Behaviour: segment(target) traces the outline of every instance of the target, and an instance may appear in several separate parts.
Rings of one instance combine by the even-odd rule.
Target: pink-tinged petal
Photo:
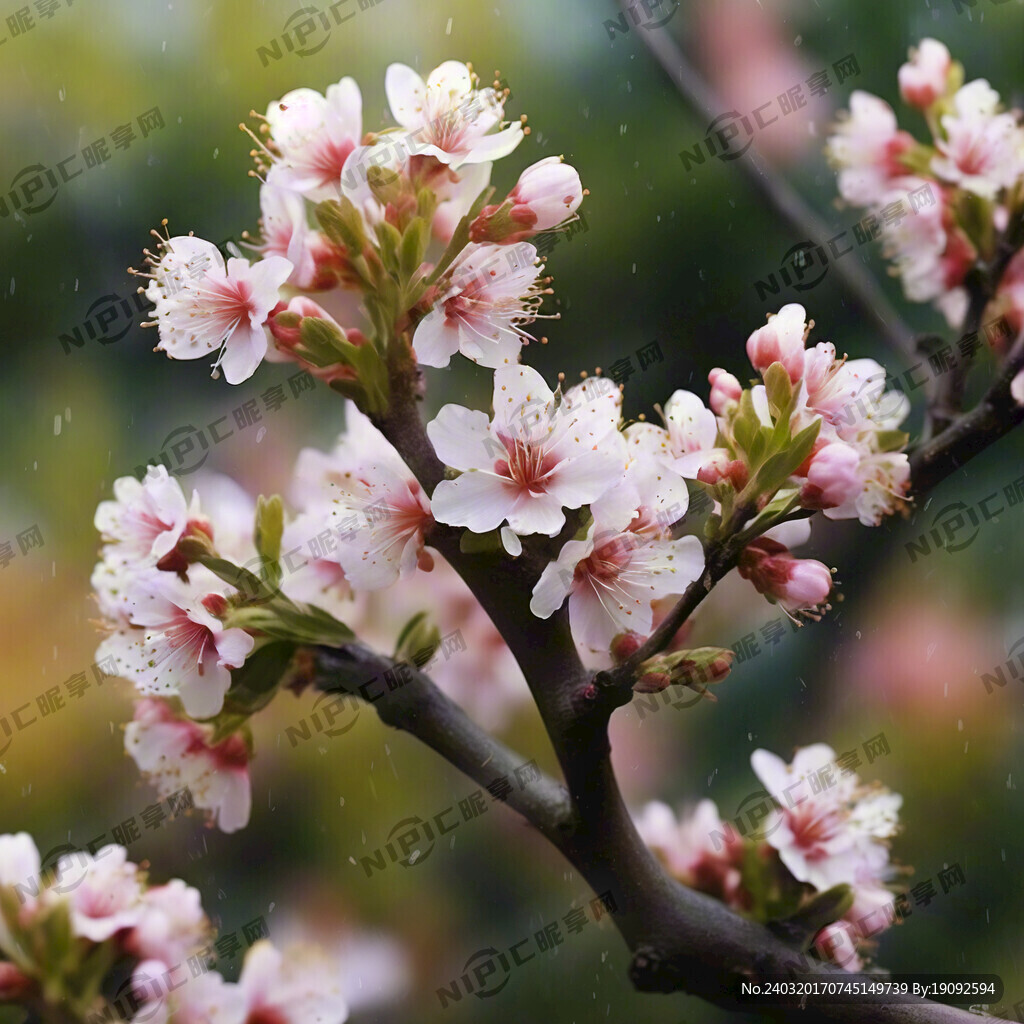
[[[777,755],[764,749],[758,748],[751,755],[751,766],[754,773],[764,787],[774,798],[778,799],[784,790],[793,780],[789,773],[786,763]]]
[[[426,100],[426,85],[420,75],[413,69],[401,63],[395,63],[388,66],[385,75],[385,91],[390,111],[396,122],[404,128],[413,128],[422,124]]]
[[[560,463],[551,474],[548,490],[565,507],[576,508],[599,499],[605,493],[619,485],[625,472],[627,461],[624,443],[614,437],[606,450],[584,450],[574,457]]]
[[[561,501],[553,493],[532,494],[523,490],[516,498],[506,517],[510,527],[518,534],[527,535],[538,533],[555,536],[566,523]]]
[[[515,122],[494,135],[487,135],[476,141],[471,152],[463,157],[459,162],[470,164],[494,161],[508,155],[515,150],[524,138],[523,127],[521,123]]]
[[[717,432],[717,423],[714,413],[705,407],[700,397],[693,393],[679,389],[671,396],[664,408],[670,434],[674,434],[682,443],[682,450],[688,452],[711,448],[715,443]]]
[[[569,599],[569,616],[572,635],[577,642],[595,651],[606,649],[616,634],[638,626],[643,628],[643,605],[635,602],[624,603],[615,593],[610,593],[603,588],[587,585],[574,590]],[[646,625],[649,632],[651,613],[648,604]]]
[[[513,327],[500,324],[487,324],[474,320],[459,320],[458,325],[459,348],[463,355],[480,365],[492,370],[517,363],[523,343],[520,335]]]
[[[504,454],[502,446],[491,437],[489,419],[485,413],[453,404],[444,406],[426,428],[428,436],[439,459],[447,465],[461,471],[472,469],[492,470],[496,457]]]
[[[255,326],[240,324],[227,340],[223,357],[220,362],[227,383],[237,385],[250,378],[255,372],[267,351],[268,343],[265,329],[261,326]]]
[[[255,644],[254,638],[244,630],[239,628],[229,628],[215,636],[216,648],[220,663],[230,667],[237,668],[241,666],[252,651]]]
[[[525,425],[530,431],[541,427],[541,433],[548,433],[543,428],[547,412],[553,404],[554,396],[539,372],[531,367],[520,365],[512,367],[502,367],[494,373],[494,386],[493,401],[495,425],[509,427]]]
[[[809,542],[811,535],[811,523],[809,518],[806,518],[780,524],[763,533],[763,536],[776,541],[790,549],[800,546]]]
[[[252,285],[255,308],[251,315],[253,321],[264,322],[268,312],[278,301],[278,290],[285,284],[293,269],[292,263],[283,256],[271,255],[247,267],[245,273]],[[234,261],[230,259],[228,268]]]
[[[531,612],[536,616],[543,619],[549,618],[564,602],[566,597],[572,592],[575,566],[590,553],[592,546],[589,541],[568,541],[563,547],[557,560],[549,563],[545,568],[534,587],[530,605]]]
[[[328,103],[342,123],[346,125],[354,138],[358,139],[362,137],[362,101],[360,89],[355,79],[347,75],[337,83],[329,86],[326,91],[325,97]]]
[[[218,828],[226,834],[245,828],[250,819],[252,800],[251,785],[248,772],[234,771],[227,769],[220,769],[213,774],[208,783],[206,794],[206,801],[217,809],[216,818]]]
[[[231,675],[228,669],[219,665],[212,659],[205,659],[201,671],[199,667],[185,671],[177,678],[177,691],[187,714],[192,718],[200,720],[211,718],[219,713],[223,706],[224,696],[231,685]]]
[[[434,307],[417,326],[413,339],[413,346],[418,362],[424,365],[440,368],[447,367],[452,356],[459,351],[460,332],[457,324],[449,324],[442,307]]]
[[[472,81],[468,67],[465,63],[449,59],[431,71],[426,79],[426,88],[433,102],[435,95],[441,99],[445,107],[455,107],[472,92]]]
[[[476,470],[469,470],[456,479],[438,483],[430,500],[435,520],[449,525],[464,526],[476,533],[485,533],[498,528],[504,521],[515,503],[518,493],[516,485],[493,474]]]

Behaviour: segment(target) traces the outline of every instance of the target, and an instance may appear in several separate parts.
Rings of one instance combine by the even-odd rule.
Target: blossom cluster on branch
[[[292,1024],[341,1024],[349,1015],[340,970],[313,946],[295,946],[281,952],[266,938],[250,944],[238,983],[228,983],[206,963],[213,929],[202,907],[199,892],[177,878],[159,886],[150,884],[145,870],[128,860],[124,846],[108,845],[93,853],[65,853],[54,866],[44,869],[32,837],[25,833],[0,836],[0,1001],[30,1004],[49,1021],[48,1008],[58,1008],[88,1022],[118,1019],[161,1024],[212,1021],[227,1024],[250,1024],[258,1020]]]
[[[721,819],[714,801],[704,798],[686,819],[678,820],[666,804],[655,801],[646,806],[636,820],[640,834],[676,879],[721,900],[738,912],[758,920],[782,922],[820,956],[852,972],[861,971],[878,935],[897,920],[894,893],[886,885],[896,874],[889,862],[888,840],[895,834],[902,798],[877,785],[865,786],[851,769],[837,766],[835,751],[820,742],[798,750],[790,765],[768,750],[755,750],[751,758],[752,768],[772,800],[771,810],[758,803],[751,822],[737,821],[738,827]]]
[[[968,308],[967,276],[979,263],[990,264],[996,259],[1002,239],[1008,232],[1016,233],[1024,207],[1024,132],[1019,111],[1004,111],[998,94],[984,78],[964,83],[964,69],[942,42],[926,37],[898,72],[900,98],[923,117],[930,137],[923,143],[899,126],[893,109],[879,97],[857,90],[850,97],[850,110],[828,142],[829,155],[838,169],[839,194],[848,203],[869,210],[880,219],[884,246],[909,301],[934,303],[954,329],[963,326]],[[983,318],[984,322],[1005,316],[1015,334],[1024,326],[1024,263],[1018,253],[1001,279]],[[918,206],[915,194],[929,197]],[[907,211],[905,200],[909,194],[913,210]]]
[[[470,65],[448,60],[424,77],[402,64],[389,67],[384,84],[396,126],[364,132],[359,87],[348,77],[321,93],[301,88],[270,104],[252,134],[262,217],[249,260],[191,235],[159,234],[145,273],[160,349],[175,360],[214,356],[214,373],[237,385],[267,359],[297,362],[345,398],[345,429],[331,452],[302,450],[288,496],[249,499],[231,482],[187,496],[163,466],[150,467],[144,480],[120,478],[95,515],[104,546],[92,580],[107,631],[99,651],[140,693],[125,746],[162,793],[186,786],[224,832],[244,827],[250,816],[251,719],[283,691],[319,686],[316,650],[344,648],[374,633],[373,596],[407,607],[408,621],[373,637],[395,660],[426,664],[440,644],[436,607],[450,597],[479,641],[472,672],[501,675],[513,657],[484,612],[474,559],[486,559],[492,581],[511,580],[536,646],[561,643],[566,620],[578,655],[643,693],[681,684],[704,694],[731,671],[732,653],[723,647],[686,648],[689,614],[731,568],[796,621],[829,610],[835,570],[792,552],[808,540],[813,515],[874,525],[910,507],[905,396],[887,389],[885,368],[809,337],[815,326],[801,305],[786,304],[746,338],[750,370],[712,369],[708,396],[673,390],[657,423],[623,418],[623,390],[598,373],[552,384],[523,360],[552,284],[530,239],[569,227],[586,193],[575,170],[557,156],[534,162],[502,199],[489,184],[493,162],[511,154],[527,136],[526,119],[505,121],[506,90],[482,86]],[[941,45],[927,41],[899,78],[907,100],[925,111],[936,145],[924,148],[899,131],[882,101],[858,93],[831,146],[845,199],[873,208],[921,182],[941,187],[942,204],[891,240],[911,296],[936,299],[1018,213],[1021,131],[983,82],[965,86]],[[680,832],[663,806],[647,810],[641,827],[678,877],[761,919],[800,919],[824,956],[859,964],[870,936],[858,930],[865,906],[890,906],[887,847],[900,799],[846,780],[794,807],[779,800],[783,781],[803,778],[825,746],[802,750],[791,767],[761,750],[753,767],[778,804],[778,827],[761,847],[733,842],[711,853],[698,832],[718,817],[709,803]],[[418,406],[439,370],[461,355],[490,375],[490,410],[446,403],[423,425]],[[450,692],[483,718],[495,706],[479,695],[496,681],[471,679],[469,663],[452,671]],[[700,533],[688,512],[690,495],[702,492],[713,505]],[[459,576],[474,583],[473,593],[448,587]],[[943,307],[952,321],[963,316],[952,300]],[[581,693],[594,700],[602,672]]]

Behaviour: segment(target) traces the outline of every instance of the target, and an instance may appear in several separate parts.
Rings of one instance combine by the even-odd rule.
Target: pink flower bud
[[[228,603],[226,599],[223,595],[216,593],[210,593],[203,598],[201,603],[211,614],[222,619],[228,608]]]
[[[634,683],[633,688],[634,692],[641,693],[653,693],[660,692],[667,688],[671,684],[672,680],[669,674],[664,672],[648,672],[643,675]]]
[[[708,378],[711,385],[711,390],[709,398],[709,407],[718,415],[724,415],[729,402],[738,402],[742,394],[742,388],[737,378],[732,374],[721,368],[716,367],[710,371]]]
[[[800,502],[805,508],[822,509],[837,507],[844,504],[858,492],[862,485],[858,472],[861,459],[860,453],[851,445],[841,442],[835,442],[824,446],[812,457],[807,473],[807,480],[800,494]]]
[[[925,110],[946,93],[948,75],[951,65],[950,53],[944,44],[932,38],[922,39],[919,47],[915,50],[911,50],[911,60],[900,67],[898,74],[900,93],[904,101],[913,106]]]
[[[558,226],[575,213],[585,194],[577,171],[558,157],[548,157],[523,170],[516,185],[501,204],[485,207],[470,226],[470,239],[474,242],[490,242],[508,244],[527,239],[538,233]]]
[[[156,568],[162,571],[185,573],[190,565],[204,554],[212,553],[212,545],[214,530],[212,523],[207,516],[198,515],[190,517],[173,549],[157,561]]]
[[[305,296],[297,296],[287,303],[279,302],[270,312],[267,325],[278,344],[279,349],[289,351],[299,344],[301,339],[301,320],[307,316],[325,319],[334,322],[328,313],[315,301]]]
[[[646,638],[635,632],[629,631],[616,635],[613,639],[610,646],[610,655],[617,664],[621,664],[636,652],[643,644]]]
[[[27,976],[13,964],[8,962],[0,962],[0,1000],[7,1002],[17,1001],[31,992],[36,984]]]
[[[748,356],[754,368],[763,373],[775,362],[781,362],[792,382],[796,383],[803,376],[804,360],[804,345],[808,329],[805,310],[800,304],[787,304],[777,314],[769,316],[768,323],[751,334],[748,339],[746,348]]]
[[[724,454],[719,457],[710,459],[703,464],[697,474],[696,480],[708,484],[715,484],[728,480],[737,491],[742,491],[749,479],[749,471],[745,463],[740,460],[730,460]]]
[[[814,608],[826,602],[832,588],[832,578],[828,567],[818,561],[806,559],[796,559],[784,545],[765,537],[760,537],[747,546],[741,554],[738,565],[740,575],[751,582],[757,591],[780,603],[790,612]]]

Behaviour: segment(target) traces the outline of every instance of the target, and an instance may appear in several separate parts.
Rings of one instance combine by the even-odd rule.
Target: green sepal
[[[854,894],[850,885],[840,884],[824,892],[819,893],[788,917],[768,921],[768,928],[784,941],[802,950],[808,950],[816,935],[822,929],[840,919],[847,913],[854,903]]]
[[[358,256],[362,254],[367,244],[367,240],[363,230],[361,214],[347,197],[343,197],[339,200],[327,200],[318,204],[315,208],[316,217],[322,229],[331,241],[348,249],[351,254]]]
[[[774,494],[811,453],[821,425],[821,420],[816,420],[795,436],[783,450],[769,457],[759,469],[748,486],[753,494]]]
[[[775,362],[768,367],[763,376],[766,393],[772,418],[777,421],[789,407],[792,397],[793,387],[788,373],[781,362]]]
[[[231,671],[232,683],[225,697],[224,710],[213,721],[216,727],[214,742],[220,742],[252,714],[266,706],[272,699],[280,683],[287,673],[296,649],[296,643],[291,641],[274,640],[262,645],[247,657],[243,665]],[[227,720],[241,715],[241,722],[232,722]]]
[[[413,616],[402,629],[396,641],[393,657],[398,661],[411,662],[420,668],[431,659],[441,643],[441,635],[436,623],[430,623],[427,612],[420,612]]]
[[[274,495],[269,498],[259,495],[257,502],[254,541],[255,546],[262,559],[260,574],[267,586],[276,591],[281,583],[282,571],[279,563],[281,539],[284,525],[283,503],[279,495]]]
[[[877,431],[874,436],[875,443],[879,452],[885,452],[900,451],[905,448],[909,440],[910,435],[906,432],[895,430],[886,430],[882,431]]]

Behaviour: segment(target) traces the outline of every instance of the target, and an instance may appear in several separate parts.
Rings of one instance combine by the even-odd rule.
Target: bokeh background
[[[92,515],[115,481],[161,451],[172,431],[226,417],[235,435],[210,449],[203,469],[229,473],[252,493],[282,491],[300,446],[328,447],[340,428],[340,402],[321,385],[242,429],[231,412],[294,372],[271,364],[238,389],[210,379],[204,362],[174,364],[152,353],[155,334],[120,318],[103,345],[83,325],[113,297],[130,298],[137,283],[127,274],[160,219],[215,241],[256,227],[258,191],[239,121],[291,89],[356,76],[364,93],[364,128],[387,123],[383,69],[398,60],[426,72],[447,58],[470,59],[486,80],[496,67],[512,91],[510,113],[528,112],[533,132],[492,177],[502,190],[533,160],[561,152],[584,176],[587,231],[557,245],[551,257],[561,321],[545,325],[551,344],[524,353],[545,374],[606,368],[656,341],[665,358],[627,380],[627,414],[649,413],[678,386],[700,389],[714,364],[742,372],[744,338],[784,301],[801,301],[836,348],[908,369],[846,301],[834,267],[814,289],[763,300],[754,288],[798,241],[730,162],[712,161],[685,173],[677,153],[703,138],[706,121],[690,109],[648,53],[645,31],[672,34],[705,72],[726,105],[747,112],[852,53],[860,72],[758,135],[756,144],[836,233],[858,222],[856,211],[839,209],[823,148],[831,117],[859,87],[899,105],[895,74],[910,45],[931,34],[1017,106],[1024,95],[1022,3],[940,0],[866,4],[857,0],[684,0],[663,28],[610,32],[604,23],[620,13],[608,0],[476,4],[465,0],[344,0],[343,17],[315,54],[259,58],[295,14],[297,3],[65,1],[0,12],[1,187],[33,164],[84,171],[61,186],[45,211],[0,216],[0,304],[5,361],[0,419],[0,535],[14,555],[1,571],[0,831],[29,830],[42,851],[107,835],[154,800],[123,751],[122,723],[131,717],[131,687],[112,679],[72,700],[62,684],[91,666],[97,639],[88,582],[97,544]],[[727,818],[756,786],[748,756],[759,745],[784,755],[817,740],[846,752],[883,733],[891,751],[860,770],[905,796],[894,858],[914,871],[907,884],[934,879],[938,897],[882,938],[880,961],[892,970],[998,972],[1012,1003],[1024,998],[1022,778],[1024,774],[1024,684],[1013,644],[1024,634],[1024,501],[1003,495],[1023,474],[1024,435],[1018,431],[947,481],[909,519],[871,530],[820,523],[808,552],[838,567],[844,600],[826,620],[768,644],[760,629],[781,616],[738,580],[728,580],[701,611],[694,637],[730,647],[752,633],[760,651],[737,666],[714,704],[654,713],[623,708],[613,720],[614,757],[628,798],[637,808],[654,797],[682,807],[710,795]],[[184,876],[226,933],[263,914],[272,938],[316,932],[344,958],[366,998],[354,1021],[719,1020],[716,1010],[683,997],[638,996],[627,983],[628,951],[605,921],[513,971],[500,995],[440,1009],[436,994],[479,948],[506,949],[593,895],[553,850],[498,804],[445,839],[422,863],[367,876],[357,865],[404,817],[430,817],[477,788],[413,739],[383,728],[369,710],[341,737],[291,744],[285,730],[311,712],[315,695],[283,695],[257,721],[253,819],[246,830],[226,836],[187,816],[143,832],[129,849],[159,879]],[[994,491],[1000,515],[958,535],[959,550],[910,559],[906,546],[961,502],[969,508]],[[516,697],[496,701],[493,720],[505,740],[550,771],[554,762],[535,711]],[[430,376],[428,402],[486,402],[486,372],[466,367]],[[945,329],[930,309],[904,304],[875,244],[844,257],[864,262],[916,331]],[[989,692],[981,679],[1013,656],[1017,677]],[[967,882],[943,895],[937,873],[959,863]],[[106,137],[110,158],[90,167],[81,152]],[[143,138],[136,119],[156,107],[165,123]],[[432,605],[430,586],[413,584],[401,603]],[[111,133],[128,122],[138,138],[117,149]],[[43,543],[23,552],[17,540],[36,526]],[[904,127],[921,132],[911,111],[900,110]],[[921,423],[919,390],[910,429]]]

